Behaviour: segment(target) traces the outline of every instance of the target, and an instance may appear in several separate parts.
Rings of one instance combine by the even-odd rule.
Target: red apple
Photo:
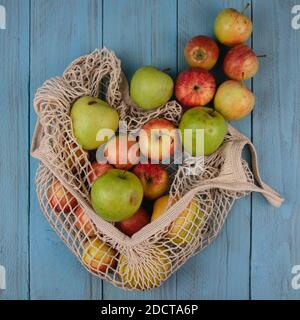
[[[133,172],[138,176],[141,181],[143,187],[144,193],[145,198],[153,200],[163,195],[168,189],[169,177],[167,172],[161,165],[157,164],[139,164],[134,167]]]
[[[140,208],[133,216],[128,219],[122,221],[117,223],[116,224],[115,226],[119,229],[125,234],[129,236],[131,236],[135,233],[141,229],[150,222],[150,217],[147,213],[143,208]]]
[[[134,137],[129,136],[125,135],[121,135],[112,138],[106,145],[104,151],[104,155],[110,164],[114,165],[118,169],[124,170],[128,170],[133,167],[133,165],[139,162],[139,146],[137,142]]]
[[[92,163],[92,169],[88,176],[88,180],[90,183],[91,184],[99,177],[101,176],[107,171],[113,168],[113,166],[109,164],[105,163],[101,163],[96,161]]]
[[[197,68],[192,68],[182,72],[178,75],[175,86],[175,94],[178,101],[182,104],[187,107],[192,107],[201,106],[205,105],[211,101],[215,93],[216,87],[215,79],[209,71],[203,69]]]
[[[78,205],[76,204],[78,204],[76,199],[71,193],[66,190],[58,180],[54,180],[53,182],[47,191],[47,197],[50,203],[52,208],[58,213],[62,212],[67,213],[68,213]]]
[[[259,67],[259,63],[258,59],[252,49],[246,45],[240,44],[230,49],[226,55],[223,64],[223,69],[225,74],[231,79],[239,81],[247,80],[253,77],[257,72]]]
[[[96,232],[96,231],[93,224],[88,216],[82,207],[79,206],[75,211],[76,220],[75,222],[75,226],[80,230],[84,232],[87,236],[91,237],[95,236]]]
[[[161,160],[165,160],[170,158],[174,153],[179,141],[179,139],[176,128],[171,122],[165,119],[161,118],[157,118],[149,121],[141,128],[139,136],[139,144],[141,153],[146,157],[151,159],[153,162],[157,162]]]
[[[188,41],[184,50],[184,55],[187,62],[189,66],[202,68],[208,70],[212,69],[216,63],[218,59],[219,55],[219,50],[218,46],[214,40],[209,37],[200,35],[195,37]]]

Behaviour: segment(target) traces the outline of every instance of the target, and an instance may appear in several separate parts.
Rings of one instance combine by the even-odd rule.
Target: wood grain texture
[[[299,90],[300,68],[299,54],[300,32],[291,28],[291,9],[295,5],[295,1],[254,1],[254,48],[256,52],[266,54],[266,58],[262,61],[260,71],[254,82],[254,89],[257,99],[253,122],[253,139],[258,152],[259,161],[263,178],[276,189],[281,192],[286,199],[280,209],[275,209],[268,205],[263,198],[257,195],[253,195],[253,219],[252,232],[253,236],[252,255],[252,298],[259,299],[300,299],[300,291],[291,289],[291,272],[293,265],[300,264],[300,253],[299,249],[300,237],[300,204],[299,189],[300,167],[299,163],[300,149],[300,97]]]
[[[172,69],[172,75],[174,76],[177,70],[176,55],[177,24],[176,17],[176,1],[170,0],[158,1],[140,0],[118,1],[104,0],[103,41],[104,45],[114,50],[123,62],[122,66],[129,80],[136,69],[144,65],[152,65],[163,69],[168,67]],[[103,294],[103,299],[172,299],[176,298],[176,275],[174,275],[160,288],[152,291],[143,293],[131,292],[125,292],[115,288],[111,284],[104,283]]]
[[[31,103],[34,99],[35,90],[47,79],[53,76],[61,75],[69,63],[78,56],[88,53],[97,47],[102,47],[102,1],[71,0],[59,1],[61,0],[45,1],[37,0],[31,3]],[[37,161],[32,159],[30,173],[32,186],[30,197],[31,202],[30,219],[30,279],[31,299],[91,299],[95,293],[101,299],[101,280],[94,281],[54,232],[42,214],[37,201],[34,185],[34,178],[37,166]],[[30,124],[32,134],[36,119],[33,109],[31,107]]]
[[[1,130],[0,139],[1,152],[0,167],[0,192],[1,198],[0,221],[0,264],[6,268],[6,290],[0,293],[0,299],[27,299],[29,275],[28,268],[28,111],[29,49],[29,1],[6,0],[0,3],[6,8],[6,30],[0,30],[0,71],[1,75],[0,88],[0,106],[1,110],[0,125]]]
[[[250,220],[251,214],[250,197],[237,201],[230,214],[221,233],[213,244],[195,257],[191,258],[183,268],[178,273],[177,277],[178,281],[177,296],[178,299],[249,299],[249,292]],[[227,7],[232,7],[242,10],[248,1],[222,1],[216,0],[212,1],[200,0],[187,1],[179,0],[178,13],[178,63],[180,71],[187,68],[183,54],[183,49],[187,41],[192,37],[201,34],[213,36],[213,31],[214,21],[219,11]],[[248,136],[251,136],[251,116],[241,121],[232,124]],[[220,72],[214,71],[218,83],[226,77]],[[218,63],[217,69],[221,70],[221,63]]]

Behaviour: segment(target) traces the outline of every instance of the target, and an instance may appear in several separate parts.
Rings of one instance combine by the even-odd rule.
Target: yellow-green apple
[[[181,72],[178,76],[176,80],[175,87],[175,94],[178,101],[186,107],[190,107],[201,106],[205,105],[211,101],[215,93],[216,87],[215,79],[212,74],[208,71],[204,69],[196,68],[191,68],[191,69]]]
[[[75,101],[71,110],[71,118],[73,126],[73,133],[78,143],[86,150],[94,150],[104,143],[115,133],[118,128],[119,122],[119,117],[117,111],[111,107],[104,101],[94,97],[84,96]]]
[[[253,93],[241,82],[232,80],[228,80],[221,84],[217,90],[215,97],[214,102],[215,109],[223,115],[225,119],[230,120],[239,120],[247,115],[253,110],[255,102],[255,97]]]
[[[169,121],[165,119],[161,118],[156,118],[158,119],[153,119],[144,124],[140,131],[139,138],[139,143],[140,151],[145,157],[150,158],[153,162],[163,160],[169,159],[174,153],[179,143],[179,137],[175,125]]]
[[[91,190],[91,199],[92,205],[96,213],[104,219],[108,221],[115,222],[121,221],[130,218],[140,207],[143,197],[143,188],[141,183],[137,176],[131,172],[117,169],[112,169],[106,172],[93,183]]]
[[[125,284],[126,287],[140,289],[146,289],[158,287],[168,276],[170,273],[172,268],[172,264],[168,252],[169,249],[161,245],[157,245],[148,249],[147,254],[147,261],[136,262],[132,262],[124,255],[120,255],[118,266],[117,270],[120,277]]]
[[[82,260],[86,266],[94,271],[106,272],[108,269],[112,269],[116,268],[117,264],[117,251],[104,242],[95,236],[94,238],[90,239],[84,244],[83,251]]]
[[[50,186],[47,191],[47,198],[50,203],[51,207],[58,213],[62,212],[67,213],[68,213],[76,207],[78,203],[77,202],[76,198],[68,191],[67,191],[59,181],[55,179]]]
[[[174,243],[178,245],[182,245],[187,243],[191,241],[198,230],[204,225],[203,216],[203,212],[199,210],[198,200],[194,197],[189,204],[177,217],[173,222],[168,232],[168,238]],[[169,195],[158,198],[154,204],[152,217],[151,218],[151,222],[155,220],[161,216],[166,212],[169,200]]]
[[[118,135],[120,136],[115,136],[108,141],[105,147],[104,151],[104,155],[110,164],[114,165],[117,169],[128,170],[132,168],[134,164],[138,164],[140,156],[139,145],[135,138],[131,136],[125,135]]]
[[[250,36],[252,32],[252,22],[247,16],[240,12],[236,10],[231,8],[227,8],[220,12],[216,18],[214,28],[215,35],[219,42],[225,45],[229,46],[233,46],[245,42]]]
[[[96,231],[94,226],[92,222],[88,216],[85,211],[82,207],[78,206],[75,211],[75,226],[86,235],[86,236],[91,237],[95,236]]]
[[[151,66],[144,66],[137,70],[134,74],[131,80],[130,87],[130,95],[133,100],[140,108],[150,110],[158,107],[168,102],[171,97],[173,93],[173,89],[174,85],[173,80],[169,75],[164,72],[157,69]]]
[[[226,55],[224,59],[223,66],[224,73],[231,79],[239,81],[251,79],[257,72],[259,67],[259,62],[257,57],[253,50],[246,45],[240,44],[230,49]]]
[[[115,226],[125,234],[131,237],[133,234],[137,232],[150,222],[150,217],[146,211],[141,207],[133,216],[128,219],[116,223]]]
[[[219,48],[215,41],[211,38],[207,36],[200,35],[195,37],[188,41],[184,49],[184,54],[186,61],[190,67],[197,67],[202,68],[208,70],[212,69],[215,65],[218,59],[219,55]]]
[[[186,111],[183,115],[180,122],[179,127],[180,130],[184,148],[187,152],[193,156],[199,156],[203,155],[202,152],[206,155],[208,155],[216,151],[222,143],[225,137],[227,130],[227,125],[225,120],[223,116],[218,112],[210,108],[206,107],[196,107]],[[203,129],[203,131],[198,130],[196,129]]]
[[[89,174],[88,175],[88,180],[91,185],[96,179],[102,175],[107,171],[114,168],[113,167],[111,164],[106,163],[102,163],[95,161],[91,164],[91,170]]]
[[[167,172],[161,165],[157,164],[146,164],[140,163],[134,167],[133,172],[135,174],[139,177],[143,186],[144,193],[144,197],[148,199],[153,200],[163,195],[167,191],[169,182],[169,176]]]

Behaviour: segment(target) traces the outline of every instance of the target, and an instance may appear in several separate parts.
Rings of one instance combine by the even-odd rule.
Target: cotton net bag
[[[121,62],[112,51],[104,48],[77,59],[67,68],[62,76],[48,80],[37,91],[34,102],[35,110],[37,114],[37,122],[31,149],[31,155],[41,161],[36,174],[36,185],[37,195],[42,211],[53,228],[89,272],[119,287],[129,290],[146,290],[159,286],[192,256],[210,244],[218,235],[235,200],[245,196],[252,191],[260,192],[275,207],[280,206],[283,199],[261,180],[258,170],[256,152],[251,142],[246,137],[230,126],[224,142],[216,152],[204,158],[204,166],[200,172],[195,169],[201,159],[196,157],[185,157],[181,165],[167,165],[171,180],[166,213],[159,218],[146,226],[131,237],[126,236],[111,223],[104,220],[94,212],[91,204],[90,193],[91,186],[88,177],[92,170],[88,155],[77,143],[73,135],[70,109],[75,100],[86,95],[102,98],[117,110],[124,126],[129,130],[137,130],[145,123],[154,118],[164,118],[178,126],[182,113],[182,107],[174,100],[153,111],[142,111],[131,102],[128,92],[128,85],[121,69]],[[252,172],[246,161],[242,159],[242,150],[247,144],[250,148],[252,159]]]

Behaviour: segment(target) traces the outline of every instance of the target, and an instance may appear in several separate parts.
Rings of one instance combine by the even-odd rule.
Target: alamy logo
[[[299,30],[300,28],[300,5],[296,5],[292,8],[291,12],[293,16],[292,20],[291,21],[291,25],[294,30]]]
[[[6,28],[6,10],[4,6],[2,5],[0,5],[0,29],[5,30]]]
[[[300,265],[294,265],[291,272],[295,275],[292,279],[291,284],[292,288],[295,290],[299,290],[300,288]]]

